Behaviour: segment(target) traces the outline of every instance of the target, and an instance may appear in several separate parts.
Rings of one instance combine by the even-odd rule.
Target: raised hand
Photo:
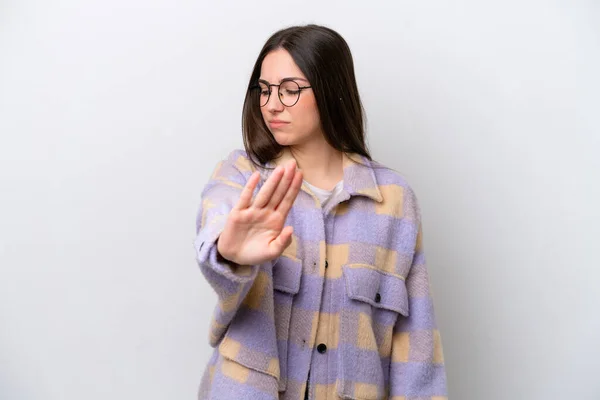
[[[293,230],[291,226],[284,227],[284,223],[302,184],[302,172],[296,169],[296,160],[291,160],[283,166],[278,166],[264,184],[253,200],[252,195],[260,177],[259,172],[254,172],[247,182],[237,203],[229,213],[224,229],[217,241],[218,251],[223,258],[240,265],[255,265],[278,258],[290,243]]]

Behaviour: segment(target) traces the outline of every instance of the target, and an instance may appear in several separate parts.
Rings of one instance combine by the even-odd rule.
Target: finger
[[[295,160],[293,160],[286,164],[283,176],[281,180],[269,202],[268,206],[275,209],[284,196],[288,189],[293,179],[296,168],[296,164]]]
[[[255,207],[260,208],[264,207],[268,202],[277,186],[278,185],[282,175],[283,175],[284,169],[282,166],[278,166],[267,180],[260,190],[255,199],[252,205]]]
[[[240,210],[250,207],[252,196],[255,188],[259,180],[260,175],[258,171],[255,171],[250,177],[247,182],[243,189],[239,199],[233,209]]]
[[[283,199],[279,204],[276,210],[286,216],[293,204],[301,187],[303,178],[303,174],[301,170],[297,170],[291,184],[286,193]]]

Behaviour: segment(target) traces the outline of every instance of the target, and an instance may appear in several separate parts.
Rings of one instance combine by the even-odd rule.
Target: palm
[[[302,173],[295,170],[295,162],[291,162],[284,167],[276,169],[259,192],[254,200],[251,199],[252,193],[258,181],[258,177],[256,173],[251,177],[245,187],[237,204],[229,213],[225,227],[218,240],[218,249],[220,254],[227,259],[241,265],[256,265],[277,258],[291,242],[292,227],[284,227],[286,218],[297,195],[302,181]]]

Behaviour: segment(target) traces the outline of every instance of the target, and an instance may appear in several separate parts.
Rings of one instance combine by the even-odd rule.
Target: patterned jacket
[[[258,400],[303,400],[307,389],[309,399],[404,400],[441,400],[447,398],[446,376],[440,332],[437,327],[422,243],[420,211],[415,195],[405,180],[396,172],[357,154],[344,155],[343,190],[322,209],[318,199],[304,183],[285,222],[294,228],[291,244],[278,259],[260,265],[244,266],[234,265],[217,256],[216,241],[222,230],[228,214],[255,168],[245,151],[236,149],[218,164],[202,192],[201,204],[197,216],[195,246],[197,260],[202,273],[219,297],[211,321],[209,343],[213,351],[200,383],[198,399],[223,400],[239,399]],[[269,168],[285,163],[291,156],[287,149],[280,158],[266,164]],[[262,166],[257,192],[272,171]]]

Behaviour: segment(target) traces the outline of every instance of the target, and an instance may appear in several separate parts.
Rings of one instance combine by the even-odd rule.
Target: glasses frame
[[[266,101],[264,105],[259,104],[261,108],[269,104],[271,94],[273,91],[270,87],[276,86],[278,89],[278,98],[281,104],[286,107],[293,107],[299,101],[301,93],[305,89],[312,88],[312,86],[302,86],[293,78],[285,78],[278,84],[272,84],[266,81],[262,80],[260,82],[267,86],[269,90],[269,94]],[[284,104],[281,98],[280,90],[280,86],[287,82],[291,82],[295,83],[298,87],[299,92],[298,93],[296,100],[292,105],[288,105]],[[256,90],[262,90],[260,84],[255,84],[250,88]]]

